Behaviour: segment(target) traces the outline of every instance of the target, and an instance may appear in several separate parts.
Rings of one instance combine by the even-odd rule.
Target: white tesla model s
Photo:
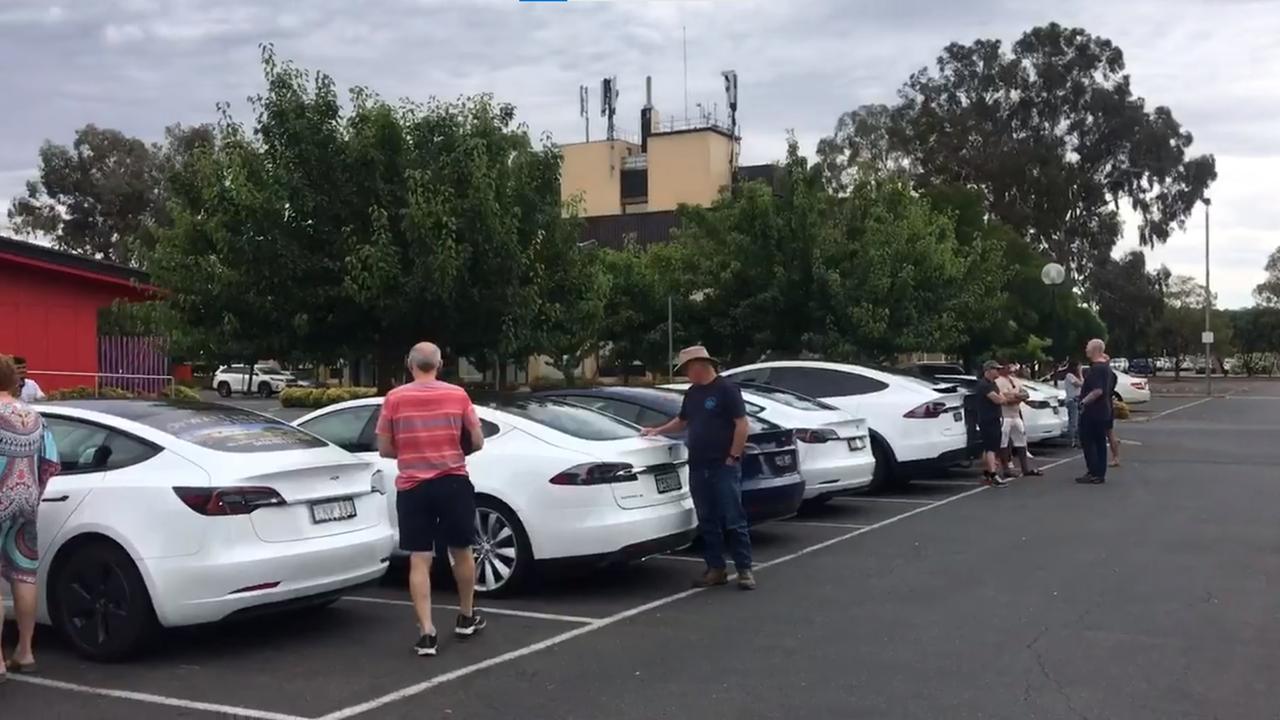
[[[145,400],[82,400],[39,404],[38,408],[55,438],[63,468],[44,491],[38,515],[40,622],[53,625],[81,655],[98,660],[119,659],[141,650],[157,628],[200,624],[256,612],[322,605],[336,600],[345,589],[379,578],[387,568],[393,539],[377,467],[274,418],[223,405]]]
[[[679,442],[639,437],[639,427],[586,407],[543,398],[507,398],[492,405],[476,404],[486,440],[483,448],[468,458],[468,471],[477,495],[477,593],[497,595],[513,591],[535,574],[535,563],[554,560],[577,564],[600,565],[639,559],[689,545],[694,535],[696,522],[688,486],[687,451]],[[296,425],[362,457],[379,463],[386,481],[390,515],[394,524],[396,460],[378,458],[374,431],[383,398],[366,398],[325,407],[297,420]]]

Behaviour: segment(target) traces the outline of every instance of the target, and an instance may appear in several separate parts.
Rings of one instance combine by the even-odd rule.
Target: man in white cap
[[[718,375],[719,363],[702,345],[681,350],[675,373],[686,375],[693,385],[686,391],[680,414],[660,427],[644,429],[645,436],[663,435],[687,429],[691,491],[697,516],[707,570],[692,585],[698,588],[728,584],[728,576],[724,555],[725,536],[727,535],[737,574],[739,589],[754,590],[757,584],[752,572],[751,544],[745,512],[741,502],[742,459],[748,433],[745,404],[738,386]]]

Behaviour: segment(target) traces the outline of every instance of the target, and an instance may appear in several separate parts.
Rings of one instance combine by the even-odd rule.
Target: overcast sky
[[[645,75],[652,75],[659,112],[684,114],[681,27],[687,28],[689,103],[724,104],[720,70],[735,69],[739,75],[743,162],[764,162],[782,157],[787,130],[794,130],[808,154],[841,112],[867,102],[889,102],[909,73],[931,62],[945,43],[993,36],[1010,42],[1028,27],[1054,20],[1111,38],[1125,51],[1135,90],[1152,105],[1165,104],[1197,139],[1192,151],[1216,154],[1220,177],[1213,189],[1213,284],[1223,306],[1246,306],[1269,252],[1280,245],[1280,0],[882,0],[570,0],[550,4],[511,0],[67,0],[0,0],[0,208],[35,174],[36,150],[43,139],[70,142],[75,128],[91,122],[155,140],[170,123],[212,120],[216,101],[230,101],[237,116],[248,119],[245,97],[261,88],[257,44],[272,41],[281,56],[332,74],[340,86],[365,85],[388,97],[447,97],[487,90],[518,106],[520,118],[536,132],[548,131],[563,143],[583,139],[576,98],[579,84],[592,86],[593,134],[602,126],[597,106],[600,77],[616,74],[621,88],[619,126],[637,129]],[[1203,215],[1197,213],[1187,230],[1151,255],[1156,263],[1203,279]]]

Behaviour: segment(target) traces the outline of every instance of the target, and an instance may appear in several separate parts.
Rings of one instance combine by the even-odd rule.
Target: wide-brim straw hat
[[[678,356],[674,372],[678,374],[682,373],[688,363],[697,360],[705,360],[710,362],[718,369],[721,365],[720,361],[709,353],[705,346],[699,345],[695,345],[681,350]]]

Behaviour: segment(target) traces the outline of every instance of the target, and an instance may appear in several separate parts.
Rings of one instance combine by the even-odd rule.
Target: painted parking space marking
[[[41,677],[9,673],[11,680],[45,687],[111,698],[129,700],[184,709],[185,710],[216,713],[223,717],[248,718],[255,720],[310,720],[302,716],[206,702],[195,701],[141,692],[118,690],[88,686]]]
[[[845,523],[792,520],[785,523],[788,525],[795,525],[826,528],[849,529],[862,529],[870,526],[866,524],[859,524]]]
[[[389,704],[416,696],[448,682],[560,645],[573,639],[703,592],[705,588],[693,588],[657,599],[546,639],[428,679],[385,695],[325,715],[316,720],[344,720],[372,711]],[[876,523],[855,529],[767,562],[757,564],[754,569],[761,570],[787,562],[921,513],[988,490],[986,486],[979,486],[949,497],[934,501]],[[1070,457],[1046,465],[1044,470],[1078,459]],[[680,556],[664,555],[657,557],[676,558]],[[679,558],[699,562],[699,558]]]
[[[477,605],[475,609],[489,614],[502,615],[563,622],[583,624],[598,622],[601,618],[565,615],[489,607],[481,607]],[[341,600],[378,604],[413,607],[412,601],[360,596],[343,596]],[[459,610],[459,606],[433,603],[433,607],[447,609]]]
[[[661,559],[682,561],[691,562],[704,563],[703,557],[697,556],[665,553],[653,556],[649,559]]]
[[[930,505],[942,501],[935,499],[906,498],[884,497],[837,497],[832,499],[834,501],[858,503],[863,502],[900,503]],[[949,499],[944,497],[942,500]]]
[[[982,484],[976,481],[952,480],[912,480],[910,485],[918,485],[928,487],[973,487]]]

